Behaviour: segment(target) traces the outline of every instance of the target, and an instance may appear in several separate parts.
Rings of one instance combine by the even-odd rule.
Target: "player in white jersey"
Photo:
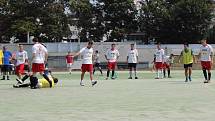
[[[91,41],[89,41],[87,47],[82,48],[79,52],[74,55],[77,56],[81,54],[83,56],[82,60],[82,64],[81,71],[82,71],[81,76],[81,80],[80,85],[83,86],[84,86],[83,80],[84,78],[85,72],[89,72],[90,74],[90,79],[93,87],[97,82],[98,81],[94,81],[93,78],[93,42]]]
[[[16,67],[15,71],[18,78],[19,79],[23,78],[22,77],[22,73],[23,75],[24,73],[25,64],[28,63],[28,53],[24,50],[23,45],[18,45],[19,49],[19,50],[15,52],[15,58],[14,56],[15,62],[15,67]]]
[[[174,59],[174,55],[172,54],[169,55],[171,56],[166,56],[165,54],[163,68],[163,74],[165,79],[166,75],[166,71],[167,69],[168,77],[169,78],[171,78],[170,73],[171,73],[170,70],[171,72],[170,68],[173,63]]]
[[[137,71],[136,67],[138,62],[138,52],[136,48],[135,49],[134,44],[131,44],[131,49],[129,49],[127,56],[127,61],[129,69],[129,73],[130,77],[127,79],[132,79],[132,68],[134,68],[135,78],[136,79],[138,79],[137,75]]]
[[[158,76],[154,79],[158,79],[163,78],[163,74],[162,76],[163,70],[164,57],[165,53],[164,55],[164,49],[162,49],[160,43],[157,44],[157,49],[154,55],[154,59],[155,67],[157,75]]]
[[[116,49],[116,45],[114,44],[115,43],[111,44],[111,49],[107,50],[106,55],[105,53],[105,57],[108,62],[107,68],[108,68],[106,80],[109,78],[109,74],[112,69],[112,74],[111,79],[115,79],[114,74],[115,74],[115,70],[117,62],[118,59],[120,54],[119,55],[119,51]]]
[[[205,78],[204,84],[205,83],[209,83],[211,79],[211,70],[213,63],[213,56],[214,54],[213,49],[211,45],[207,44],[207,40],[205,39],[203,40],[201,40],[201,44],[203,45],[200,46],[199,59],[200,59],[203,72],[203,74]],[[208,70],[208,74],[207,72]]]
[[[96,50],[94,56],[94,66],[93,75],[95,73],[96,69],[97,68],[100,72],[102,76],[103,74],[102,69],[100,65],[100,59],[99,61],[100,55],[98,51],[99,50]]]

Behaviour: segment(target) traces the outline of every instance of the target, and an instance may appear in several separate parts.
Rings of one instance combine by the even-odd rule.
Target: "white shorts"
[[[67,68],[71,68],[73,64],[74,63],[67,63]]]

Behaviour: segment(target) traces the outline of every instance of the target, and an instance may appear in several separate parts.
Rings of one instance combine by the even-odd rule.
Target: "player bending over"
[[[82,54],[83,57],[82,61],[82,65],[81,69],[82,73],[81,74],[81,78],[80,85],[83,86],[84,86],[83,80],[84,78],[85,72],[89,72],[90,74],[90,79],[93,87],[97,82],[98,81],[94,81],[93,78],[93,42],[91,41],[89,41],[87,47],[82,48],[79,52],[74,55],[74,56],[78,56],[78,55]]]
[[[210,83],[211,77],[211,71],[213,63],[213,58],[214,54],[213,49],[211,45],[207,44],[207,40],[205,39],[200,41],[202,42],[201,43],[202,45],[200,46],[199,59],[201,61],[202,71],[203,69],[203,74],[205,78],[204,84],[205,83]],[[208,70],[208,74],[207,72]]]
[[[120,54],[119,55],[119,51],[116,49],[116,45],[114,43],[112,44],[111,45],[111,49],[107,50],[106,55],[105,53],[105,57],[108,62],[107,69],[108,67],[106,80],[108,80],[110,72],[112,69],[112,74],[111,79],[116,79],[114,78],[115,70],[117,62],[118,59]]]
[[[154,55],[154,62],[156,70],[157,76],[155,79],[162,79],[163,77],[162,72],[163,74],[163,70],[164,56],[164,49],[162,49],[160,43],[157,44],[157,49]]]
[[[179,57],[179,62],[180,64],[180,60],[182,56],[185,72],[185,82],[192,81],[191,74],[192,76],[192,66],[194,61],[195,63],[195,57],[193,53],[192,49],[189,48],[189,44],[188,43],[184,43],[184,49],[182,51],[180,56]]]
[[[51,73],[51,71],[50,70],[48,74],[47,75],[47,76],[49,79],[50,81],[51,79],[51,85],[45,78],[39,79],[35,77],[34,77],[32,73],[29,73],[28,75],[30,78],[30,83],[19,83],[15,85],[12,86],[15,88],[19,88],[30,87],[31,89],[44,88],[52,88],[58,83],[58,79],[54,77]]]
[[[138,79],[137,75],[137,71],[136,67],[138,62],[138,52],[136,48],[135,49],[134,44],[131,44],[131,49],[129,49],[127,57],[127,62],[128,64],[130,77],[127,79],[132,79],[132,69],[134,69],[135,79]]]

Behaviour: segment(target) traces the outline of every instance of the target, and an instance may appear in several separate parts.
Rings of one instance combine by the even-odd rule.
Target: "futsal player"
[[[157,45],[157,48],[154,55],[154,62],[157,75],[158,76],[154,79],[162,79],[163,77],[163,70],[164,56],[165,56],[164,53],[164,49],[161,48],[161,44],[159,42]]]
[[[127,59],[127,61],[129,69],[129,75],[130,75],[128,79],[132,79],[132,69],[134,69],[135,79],[138,79],[137,75],[137,71],[136,67],[138,62],[138,50],[136,49],[134,44],[129,45],[132,47],[128,50]]]

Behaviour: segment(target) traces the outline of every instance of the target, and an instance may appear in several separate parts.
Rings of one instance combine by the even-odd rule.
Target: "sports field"
[[[158,80],[153,79],[155,75],[148,71],[143,71],[139,73],[139,80],[127,80],[128,76],[127,72],[118,72],[118,78],[115,80],[104,80],[104,77],[96,75],[94,79],[98,80],[98,84],[93,87],[90,86],[88,75],[85,79],[85,86],[83,87],[79,86],[79,80],[80,72],[75,72],[71,75],[66,73],[58,72],[54,73],[60,80],[59,84],[54,89],[39,89],[33,90],[28,88],[24,89],[16,89],[11,87],[15,82],[15,76],[11,77],[11,81],[0,81],[0,121],[214,121],[215,113],[215,82],[208,84],[203,84],[202,75],[201,71],[194,71],[192,82],[186,83],[184,81],[183,71],[173,71],[172,74],[173,78]],[[215,77],[212,73],[212,78],[215,78]]]

